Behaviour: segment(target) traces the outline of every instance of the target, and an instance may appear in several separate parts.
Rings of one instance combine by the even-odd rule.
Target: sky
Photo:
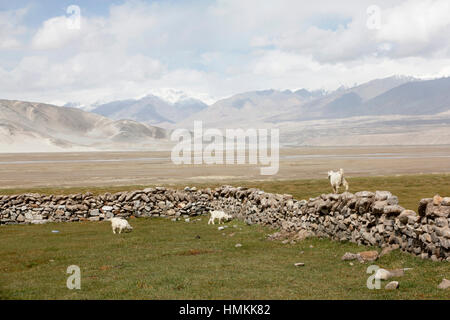
[[[351,0],[345,1],[323,0],[308,1],[294,0],[195,0],[150,1],[64,0],[16,1],[0,0],[0,99],[12,99],[60,104],[71,102],[88,104],[140,97],[150,93],[162,95],[185,93],[208,103],[240,92],[270,89],[284,89],[332,90],[394,75],[403,75],[421,78],[436,78],[450,75],[450,0]]]

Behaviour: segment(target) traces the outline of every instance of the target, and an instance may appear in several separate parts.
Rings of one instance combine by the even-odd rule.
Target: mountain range
[[[130,120],[113,120],[96,114],[83,111],[75,108],[61,107],[46,104],[9,100],[0,100],[0,152],[28,152],[73,151],[137,149],[143,148],[156,149],[161,141],[167,140],[167,130]]]
[[[131,99],[119,101],[115,101],[97,106],[91,110],[94,113],[116,120],[127,118],[149,124],[165,125],[169,124],[173,124],[180,121],[190,115],[200,112],[208,107],[205,103],[197,99],[191,98],[187,98],[181,99],[175,102],[170,102],[154,95],[151,94],[139,99]]]
[[[332,92],[300,90],[263,90],[240,93],[208,105],[196,98],[185,95],[171,99],[151,94],[138,99],[127,99],[77,108],[77,103],[68,103],[65,108],[39,103],[5,100],[0,100],[0,151],[5,152],[92,150],[166,149],[170,147],[169,135],[171,130],[177,128],[192,129],[194,121],[202,120],[204,127],[227,128],[279,128],[281,144],[287,146],[297,146],[316,145],[320,146],[375,145],[447,144],[450,139],[450,78],[423,80],[407,77],[396,76],[375,80],[349,88],[342,87]]]
[[[403,85],[417,83],[416,79],[408,77],[392,77],[376,80],[351,88],[342,88],[330,93],[321,92],[312,93],[304,89],[295,91],[286,90],[282,91],[271,90],[248,92],[236,95],[229,98],[220,100],[212,105],[206,110],[200,114],[196,114],[184,120],[183,124],[189,124],[196,118],[214,126],[226,125],[226,127],[246,124],[250,122],[255,123],[264,123],[272,125],[286,121],[290,122],[334,118],[343,118],[368,114],[369,110],[366,110],[364,104],[368,103]],[[396,108],[385,109],[384,114],[395,114]],[[392,95],[392,99],[397,98],[395,91]],[[393,100],[389,100],[384,102],[390,104]],[[418,81],[423,85],[427,82]]]

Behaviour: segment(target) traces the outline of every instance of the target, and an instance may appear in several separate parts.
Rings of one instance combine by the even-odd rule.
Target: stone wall
[[[383,247],[396,244],[404,251],[427,258],[450,261],[450,199],[437,196],[419,201],[418,213],[410,210],[406,210],[398,204],[398,198],[387,191],[330,194],[326,194],[307,200],[296,200],[291,195],[271,194],[257,189],[237,188],[229,186],[223,186],[219,188],[199,190],[187,187],[183,190],[176,190],[159,187],[142,190],[94,196],[90,193],[67,195],[50,195],[28,194],[0,196],[0,224],[23,223],[39,223],[87,220],[97,221],[116,216],[156,217],[185,218],[202,214],[212,209],[224,210],[249,224],[257,224],[268,225],[292,233],[307,231],[314,236],[325,237],[340,241],[351,241],[359,244]]]

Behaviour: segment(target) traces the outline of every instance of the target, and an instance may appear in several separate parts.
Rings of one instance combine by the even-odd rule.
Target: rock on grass
[[[448,280],[444,278],[440,284],[438,286],[439,289],[446,289],[450,288],[450,280]]]
[[[370,261],[374,261],[378,259],[378,252],[374,250],[372,251],[368,251],[360,252],[358,255],[365,261],[363,262]]]
[[[377,260],[378,256],[378,252],[376,251],[364,251],[356,254],[348,252],[347,252],[342,256],[341,260],[347,261],[348,260],[354,260],[356,259],[362,263],[369,261],[373,261]]]
[[[391,281],[393,282],[389,282],[385,287],[386,290],[394,290],[399,288],[399,282],[395,281]]]

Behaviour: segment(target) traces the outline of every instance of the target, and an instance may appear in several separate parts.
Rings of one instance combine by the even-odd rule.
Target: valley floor
[[[450,172],[450,146],[426,146],[418,147],[394,146],[390,147],[295,148],[285,148],[280,151],[279,172],[275,175],[264,176],[260,174],[260,165],[174,165],[170,159],[170,152],[125,152],[47,153],[9,154],[0,153],[0,189],[43,187],[58,188],[82,186],[90,187],[165,184],[177,184],[212,183],[233,184],[238,181],[264,181],[302,179],[326,179],[328,170],[343,168],[347,178],[366,176],[380,176],[440,173]]]
[[[368,264],[353,263],[340,260],[344,253],[378,249],[314,238],[294,244],[266,240],[266,235],[276,231],[256,225],[248,226],[239,221],[228,222],[226,229],[219,231],[216,225],[207,225],[207,217],[203,216],[196,220],[175,222],[160,218],[142,218],[129,220],[135,230],[129,234],[113,235],[109,222],[54,223],[43,225],[0,225],[0,299],[450,299],[450,292],[436,288],[443,278],[450,279],[450,268],[447,262],[434,262],[396,251],[379,259],[374,264],[386,268],[411,268],[404,277],[392,280],[400,281],[400,289],[393,291],[366,289]],[[111,192],[136,189],[157,184],[182,188],[186,185],[202,187],[229,184],[259,188],[269,192],[292,194],[297,200],[332,192],[325,174],[331,168],[345,167],[351,192],[366,190],[388,190],[399,197],[400,206],[417,211],[418,200],[438,194],[450,197],[450,151],[448,147],[412,148],[358,148],[358,152],[353,149],[283,149],[279,176],[262,179],[255,170],[238,166],[224,167],[177,167],[166,160],[145,160],[85,162],[76,160],[128,159],[140,157],[165,157],[160,154],[137,154],[123,153],[81,154],[1,155],[1,194],[15,194],[25,192],[54,193],[73,193],[89,191],[96,193]],[[70,290],[66,288],[67,268],[71,265],[78,265],[81,270],[81,290]],[[305,262],[305,267],[294,267],[297,262]],[[77,161],[54,163],[55,159]],[[5,163],[20,160],[24,163]],[[230,176],[228,180],[216,176]],[[243,247],[235,247],[239,242]]]

